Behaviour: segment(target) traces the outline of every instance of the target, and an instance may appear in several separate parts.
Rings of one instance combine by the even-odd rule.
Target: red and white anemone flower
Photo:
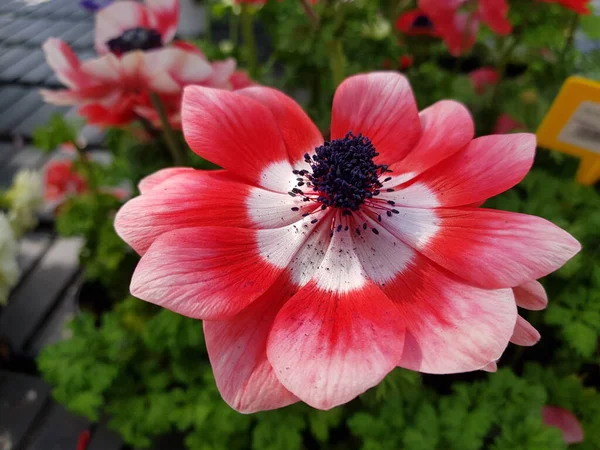
[[[43,46],[48,62],[67,89],[41,91],[45,101],[56,104],[80,106],[79,113],[91,123],[102,126],[114,126],[125,125],[141,117],[151,121],[155,126],[160,126],[160,121],[149,94],[154,93],[160,97],[172,126],[180,127],[180,107],[183,87],[190,84],[200,85],[223,89],[233,89],[243,75],[236,74],[236,60],[209,62],[198,48],[186,42],[176,42],[169,46],[164,47],[173,37],[177,24],[178,0],[148,0],[146,5],[131,1],[116,2],[101,10],[96,17],[96,47],[100,57],[81,62],[65,42],[54,38],[48,39]]]
[[[507,18],[509,7],[506,0],[419,0],[419,7],[427,15],[446,44],[450,53],[457,56],[470,49],[474,45],[480,22],[486,23],[497,35],[509,35],[513,29]]]
[[[125,0],[115,2],[99,11],[95,17],[95,46],[97,53],[101,55],[109,53],[120,54],[128,52],[134,48],[140,50],[150,50],[164,46],[173,40],[177,29],[179,12],[179,0],[147,0],[143,3],[131,0]]]
[[[327,143],[297,103],[279,91],[259,86],[231,92],[193,86],[185,88],[182,111],[184,136],[193,151],[225,169],[211,172],[176,167],[160,171],[140,182],[141,195],[125,204],[116,216],[115,227],[120,236],[142,256],[131,283],[132,295],[187,316],[203,320],[207,346],[219,391],[235,410],[250,412],[278,408],[300,400],[322,410],[347,402],[382,380],[396,366],[429,373],[444,374],[482,369],[499,358],[513,335],[518,319],[514,291],[559,268],[581,248],[577,240],[545,219],[473,206],[516,185],[532,166],[536,142],[532,134],[493,135],[474,139],[474,122],[463,104],[442,100],[419,113],[408,81],[396,72],[382,72],[353,76],[342,83],[335,94],[330,139]]]

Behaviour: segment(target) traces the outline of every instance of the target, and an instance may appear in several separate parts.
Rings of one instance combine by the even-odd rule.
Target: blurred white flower
[[[6,304],[10,290],[17,282],[19,275],[19,269],[16,258],[18,249],[16,239],[10,224],[5,214],[0,212],[0,304]]]
[[[377,15],[375,22],[363,25],[363,30],[362,35],[365,37],[370,38],[374,40],[382,40],[386,38],[391,34],[392,30],[392,26],[390,22],[380,15]]]
[[[15,176],[11,187],[6,193],[6,197],[10,205],[8,215],[9,221],[16,236],[20,236],[26,231],[34,227],[37,223],[37,212],[43,203],[43,188],[42,177],[37,171],[25,169],[18,172]]]

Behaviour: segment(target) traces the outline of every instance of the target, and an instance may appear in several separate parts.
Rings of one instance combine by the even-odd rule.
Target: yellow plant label
[[[581,161],[576,177],[577,181],[586,185],[592,185],[600,179],[600,83],[582,77],[572,76],[566,80],[550,109],[536,133],[539,146],[580,157]]]

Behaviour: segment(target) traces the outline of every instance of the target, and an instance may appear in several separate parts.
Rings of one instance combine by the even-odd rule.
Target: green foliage
[[[86,269],[85,274],[88,279],[100,281],[107,288],[114,299],[120,299],[127,290],[132,270],[137,258],[132,250],[118,237],[113,227],[114,216],[121,202],[112,195],[103,193],[95,194],[89,193],[70,198],[61,206],[56,222],[56,229],[62,236],[83,236],[85,244],[80,254],[80,262]]]
[[[441,448],[449,450],[474,450],[484,448],[499,450],[526,449],[561,449],[566,448],[558,431],[544,426],[541,419],[541,408],[546,402],[546,393],[543,385],[530,383],[505,368],[481,381],[454,384],[452,394],[441,396],[437,395],[424,385],[418,386],[409,385],[403,390],[388,396],[378,407],[356,413],[347,422],[352,432],[362,440],[362,449],[402,449],[433,450]],[[413,391],[413,395],[405,394]]]
[[[81,127],[83,126],[82,120],[73,120],[69,122],[60,114],[57,113],[52,116],[47,125],[41,126],[36,129],[33,134],[33,139],[34,145],[38,148],[48,152],[53,151],[62,144],[67,143],[72,143],[76,141]]]

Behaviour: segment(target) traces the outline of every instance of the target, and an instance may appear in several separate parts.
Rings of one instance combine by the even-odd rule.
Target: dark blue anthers
[[[149,50],[162,47],[162,38],[160,34],[157,30],[140,27],[128,29],[120,36],[107,41],[107,45],[112,53],[119,55],[135,50]]]
[[[350,131],[344,138],[326,142],[315,150],[314,155],[305,154],[305,160],[310,166],[313,171],[301,174],[310,182],[306,184],[319,196],[315,199],[324,205],[356,212],[365,201],[378,195],[383,185],[379,178],[384,173],[389,171],[387,165],[375,165],[374,158],[379,155],[369,138],[360,134],[356,136]]]

